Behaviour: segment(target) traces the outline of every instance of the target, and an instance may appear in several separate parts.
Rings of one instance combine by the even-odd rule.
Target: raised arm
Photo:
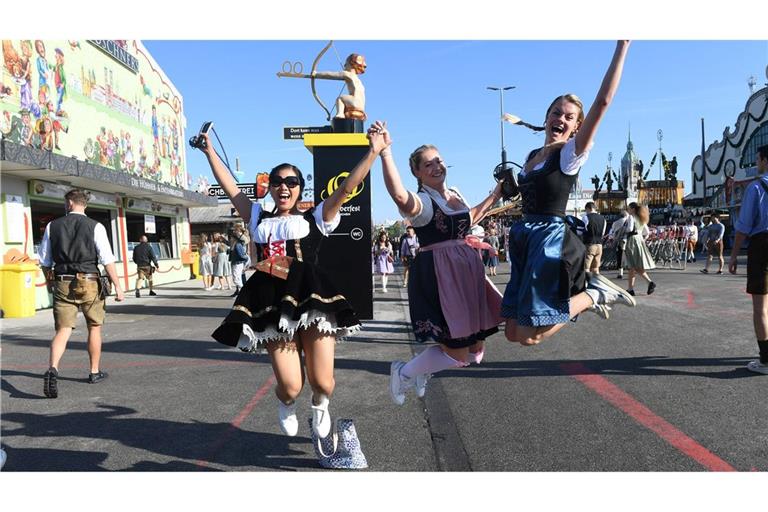
[[[369,172],[374,161],[379,155],[389,144],[385,142],[384,137],[380,131],[375,131],[369,130],[368,136],[370,144],[368,151],[362,159],[344,180],[341,187],[337,188],[335,192],[327,199],[323,202],[323,220],[328,223],[337,215],[346,197],[353,192],[358,185],[363,181]]]
[[[603,79],[600,89],[585,118],[581,124],[575,137],[576,153],[578,155],[582,154],[591,143],[597,131],[598,126],[609,106],[617,89],[622,73],[624,62],[629,45],[629,41],[623,40],[617,42],[614,54],[608,69]]]
[[[206,156],[214,176],[216,180],[230,199],[233,205],[237,210],[240,216],[247,226],[250,220],[252,204],[251,200],[241,192],[234,179],[229,171],[217,155],[207,134],[201,134],[205,141],[205,148],[201,150]]]
[[[404,188],[392,154],[391,148],[388,148],[381,152],[381,160],[382,164],[384,181],[388,192],[400,211],[408,217],[412,217],[418,213],[419,205],[414,195]],[[388,146],[391,145],[391,139],[385,123],[377,120],[369,130],[369,134],[372,130],[379,130],[383,135]]]

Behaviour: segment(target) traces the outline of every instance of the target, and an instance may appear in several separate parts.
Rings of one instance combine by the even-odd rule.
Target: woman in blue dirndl
[[[556,98],[547,110],[543,129],[546,135],[544,146],[531,152],[517,180],[522,200],[523,220],[512,225],[509,232],[509,247],[511,267],[510,280],[505,291],[501,313],[506,319],[505,334],[508,340],[534,346],[559,331],[569,320],[590,309],[607,318],[610,304],[617,303],[634,306],[636,302],[627,292],[599,274],[591,274],[584,269],[585,246],[566,223],[565,210],[569,193],[578,178],[579,170],[586,160],[598,127],[618,87],[629,41],[618,41],[613,57],[596,98],[588,113],[584,116],[582,103],[576,95],[568,94]]]

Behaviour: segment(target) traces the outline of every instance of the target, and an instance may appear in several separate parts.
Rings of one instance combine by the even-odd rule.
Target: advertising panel
[[[371,254],[371,240],[372,232],[370,175],[365,180],[351,193],[341,207],[341,220],[339,225],[329,238],[324,240],[320,254],[319,263],[329,274],[341,293],[346,297],[355,310],[360,319],[373,319],[373,296]],[[368,150],[367,146],[318,146],[313,148],[314,158],[314,201],[317,205],[337,189]]]

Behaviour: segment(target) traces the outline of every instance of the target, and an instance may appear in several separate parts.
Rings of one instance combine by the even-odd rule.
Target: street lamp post
[[[487,88],[488,90],[499,91],[500,103],[500,119],[501,141],[501,153],[502,165],[506,168],[507,157],[504,142],[504,121],[503,92],[509,90],[514,89],[516,86],[497,87],[493,87],[489,86]]]

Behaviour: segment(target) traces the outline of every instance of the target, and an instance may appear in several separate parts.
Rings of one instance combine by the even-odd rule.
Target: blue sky
[[[388,120],[394,141],[394,154],[406,186],[416,186],[407,169],[407,154],[422,143],[436,144],[450,167],[448,179],[472,202],[479,202],[493,185],[491,171],[500,160],[499,93],[487,90],[485,86],[514,85],[504,96],[504,109],[532,123],[540,123],[551,100],[561,93],[574,92],[589,106],[594,98],[614,48],[614,41],[503,41],[473,40],[407,41],[340,40],[325,55],[318,70],[337,70],[348,53],[364,53],[369,66],[363,78],[366,89],[368,118]],[[658,146],[657,130],[663,130],[662,146],[667,157],[678,156],[679,176],[690,190],[690,163],[700,151],[700,119],[704,117],[707,144],[719,139],[726,128],[733,125],[749,96],[748,77],[756,76],[759,89],[767,81],[768,41],[676,41],[638,40],[630,47],[622,81],[613,103],[600,128],[589,160],[581,172],[582,185],[591,189],[590,177],[604,172],[611,151],[615,169],[626,150],[629,127],[635,150],[647,166]],[[312,167],[311,155],[299,141],[283,141],[282,127],[325,125],[324,113],[311,96],[309,80],[275,77],[285,60],[301,61],[306,71],[327,41],[193,41],[144,41],[145,45],[183,95],[188,137],[207,119],[213,120],[232,163],[236,155],[245,174],[242,181],[251,182],[256,174],[286,160],[309,172]],[[530,150],[542,144],[543,136],[517,126],[505,125],[505,144],[509,159],[520,162]],[[384,187],[379,163],[372,169],[374,222],[399,218]],[[190,150],[186,162],[193,179],[203,174],[213,181],[202,154]],[[330,109],[341,88],[341,82],[317,82],[320,96]],[[657,168],[649,177],[658,178]]]

